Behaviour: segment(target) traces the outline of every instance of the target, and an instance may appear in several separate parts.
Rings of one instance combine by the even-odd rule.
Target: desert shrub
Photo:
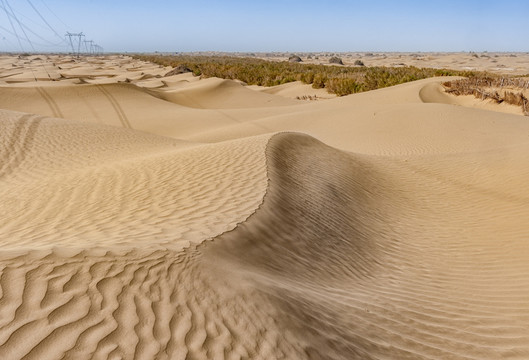
[[[363,62],[360,60],[356,60],[354,63],[354,65],[359,66],[365,66]]]
[[[338,96],[342,96],[359,92],[362,92],[364,88],[362,84],[357,83],[354,79],[346,78],[334,78],[328,80],[325,84],[325,88],[327,88],[328,92],[336,94]]]
[[[315,74],[314,77],[312,85],[312,87],[316,89],[320,88],[324,88],[327,81],[328,80],[326,76],[322,74]]]
[[[309,72],[301,74],[299,80],[306,84],[312,84],[314,81],[315,74],[312,72]]]
[[[524,100],[526,100],[524,96],[521,92],[516,93],[511,91],[507,91],[506,93],[505,91],[504,97],[505,101],[510,104],[521,106],[524,104]]]
[[[524,114],[529,116],[529,101],[524,93],[529,87],[529,81],[521,77],[509,77],[494,75],[485,73],[481,74],[474,74],[467,78],[443,83],[446,92],[456,95],[472,95],[483,100],[490,99],[498,103],[504,102],[512,105],[521,106]]]

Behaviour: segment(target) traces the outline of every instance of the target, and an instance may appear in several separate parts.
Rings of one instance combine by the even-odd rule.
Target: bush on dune
[[[456,95],[472,95],[483,100],[489,99],[499,103],[503,102],[521,107],[524,115],[529,116],[529,100],[527,96],[529,89],[529,81],[523,77],[511,77],[499,76],[485,73],[485,74],[476,75],[463,79],[442,83],[447,92]]]
[[[348,78],[335,78],[329,79],[326,83],[326,87],[329,92],[338,95],[336,96],[341,96],[360,92],[364,91],[364,85],[357,83],[354,79]]]

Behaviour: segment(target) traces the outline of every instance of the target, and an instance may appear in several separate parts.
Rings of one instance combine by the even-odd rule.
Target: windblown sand
[[[312,89],[298,83],[267,89],[244,86],[235,81],[196,78],[189,74],[163,77],[170,69],[120,56],[83,59],[47,55],[26,57],[0,56],[0,308],[0,359],[529,359],[529,118],[495,109],[479,109],[443,92],[440,77],[345,97],[311,101],[295,99],[315,94]]]

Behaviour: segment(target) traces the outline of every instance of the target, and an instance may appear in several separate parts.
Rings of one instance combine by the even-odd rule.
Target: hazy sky
[[[20,45],[13,33],[17,33],[26,52],[33,49],[25,39],[24,30],[36,50],[66,50],[66,45],[52,45],[62,41],[61,36],[66,32],[84,32],[87,40],[93,40],[109,51],[191,51],[206,50],[229,51],[488,51],[529,51],[529,0],[491,1],[487,0],[403,1],[375,0],[351,1],[343,0],[323,1],[307,0],[229,1],[201,0],[0,0],[0,51],[20,51]],[[32,8],[31,3],[57,33],[52,31]],[[17,19],[7,17],[4,8],[15,13]]]

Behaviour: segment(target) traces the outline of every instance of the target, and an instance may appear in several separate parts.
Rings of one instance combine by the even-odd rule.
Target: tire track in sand
[[[123,127],[127,128],[132,129],[132,127],[124,111],[117,100],[114,97],[110,92],[101,85],[96,85],[96,86],[103,94],[109,101],[111,105],[114,109]]]
[[[44,88],[40,87],[34,87],[37,91],[42,97],[48,105],[50,108],[52,112],[54,117],[58,117],[63,118],[64,116],[55,100],[49,94]]]

